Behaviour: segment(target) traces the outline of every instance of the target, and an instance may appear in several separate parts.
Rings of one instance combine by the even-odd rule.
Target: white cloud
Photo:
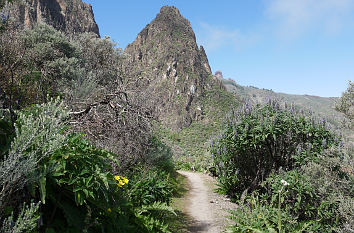
[[[249,46],[253,44],[257,41],[258,37],[254,34],[247,34],[242,32],[238,29],[228,29],[222,26],[218,26],[212,25],[205,23],[201,23],[197,31],[198,36],[197,36],[199,44],[203,45],[208,51],[216,50],[222,47],[229,47],[238,50],[242,49]]]
[[[344,26],[348,23],[352,24],[354,5],[354,0],[265,0],[266,6],[265,14],[276,23],[276,30],[279,35],[286,38],[294,38],[298,37],[312,29],[320,30],[321,33],[335,34],[340,32]]]

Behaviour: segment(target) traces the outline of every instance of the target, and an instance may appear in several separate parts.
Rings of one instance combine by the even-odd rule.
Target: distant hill
[[[335,105],[338,98],[336,97],[323,97],[308,95],[299,95],[289,94],[274,92],[273,90],[265,89],[260,88],[251,86],[242,86],[238,84],[233,80],[224,78],[221,71],[216,71],[214,77],[221,81],[228,91],[238,96],[245,102],[249,102],[253,104],[262,104],[266,103],[270,99],[276,99],[283,103],[294,104],[299,108],[305,109],[311,111],[320,118],[324,118],[330,123],[337,129],[343,129],[343,122],[347,122],[347,120],[343,114],[335,110]],[[346,135],[350,134],[347,129],[342,130]]]

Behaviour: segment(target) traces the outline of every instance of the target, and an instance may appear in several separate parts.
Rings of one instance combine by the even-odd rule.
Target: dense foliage
[[[169,205],[176,188],[174,168],[169,148],[152,135],[151,125],[153,118],[148,108],[125,89],[126,80],[121,76],[120,69],[121,52],[109,38],[100,39],[95,35],[87,33],[70,37],[45,24],[40,24],[32,30],[18,31],[9,26],[5,32],[0,32],[0,202],[0,232],[171,232],[165,220],[175,213]]]
[[[45,24],[41,24],[30,30],[19,31],[12,27],[5,15],[0,16],[0,232],[161,232],[171,232],[167,222],[175,213],[170,204],[177,187],[171,149],[152,133],[152,126],[155,116],[148,101],[134,92],[132,80],[123,78],[121,65],[122,53],[109,38],[102,39],[93,34],[87,33],[68,36]],[[324,121],[317,121],[309,114],[295,110],[294,106],[281,107],[278,103],[272,101],[263,107],[246,106],[232,113],[223,133],[211,146],[211,152],[222,191],[235,198],[243,197],[239,202],[240,208],[232,212],[236,224],[229,229],[233,232],[304,232],[349,232],[354,230],[353,155],[341,147],[340,139],[333,134]],[[203,149],[209,136],[220,129],[220,116],[237,102],[231,95],[217,89],[207,93],[205,103],[200,107],[208,117],[197,122],[177,133],[162,132],[177,156],[181,167],[192,169],[204,169],[210,164],[208,151]],[[352,112],[352,82],[336,107],[350,117]],[[11,0],[0,0],[0,9],[8,2],[16,2]]]
[[[350,81],[347,89],[344,93],[343,91],[342,97],[339,100],[336,106],[336,109],[339,111],[344,113],[349,119],[353,121],[354,119],[354,83]]]
[[[305,164],[309,161],[315,160],[318,155],[324,149],[338,142],[338,140],[328,129],[325,122],[316,122],[315,119],[295,110],[293,106],[286,106],[283,109],[276,101],[270,101],[267,105],[261,108],[245,105],[239,110],[233,111],[229,118],[225,131],[211,147],[215,165],[222,186],[229,195],[234,196],[240,195],[245,191],[253,191],[268,177],[271,172],[281,170],[287,171]]]
[[[165,154],[163,162],[159,158],[161,144],[155,143],[156,147],[150,154],[151,160],[149,167],[139,170],[126,171],[127,177],[121,173],[114,173],[112,163],[117,165],[119,156],[102,149],[97,148],[84,139],[82,135],[75,133],[67,134],[65,127],[68,115],[61,102],[57,100],[46,104],[38,105],[20,113],[16,125],[16,137],[12,140],[10,150],[1,162],[0,177],[1,194],[0,198],[1,224],[4,232],[27,232],[36,227],[35,221],[40,219],[40,229],[52,232],[169,232],[168,228],[163,219],[166,214],[174,214],[173,209],[168,205],[175,190],[173,168],[169,165],[170,161]],[[23,201],[28,202],[30,206],[21,207]],[[42,207],[39,214],[38,206]]]
[[[32,30],[18,31],[10,27],[5,33],[0,33],[0,94],[0,105],[10,113],[11,124],[15,122],[15,111],[24,108],[33,104],[46,102],[48,97],[54,97],[59,96],[63,98],[66,106],[71,110],[71,123],[73,131],[86,133],[86,137],[97,146],[119,154],[126,154],[125,160],[120,160],[121,169],[126,169],[142,161],[152,145],[152,130],[151,123],[154,118],[149,107],[126,88],[128,81],[121,76],[121,50],[116,48],[116,44],[107,38],[101,39],[94,34],[86,33],[80,34],[70,37],[48,25],[40,24]]]
[[[342,149],[339,138],[327,127],[325,121],[317,121],[311,114],[297,111],[291,106],[281,107],[277,102],[271,101],[267,105],[254,107],[246,106],[239,110],[232,113],[223,133],[211,146],[216,170],[220,184],[220,190],[239,200],[240,208],[232,212],[235,225],[230,228],[230,232],[329,232],[353,229],[353,193],[352,189],[354,180],[353,171],[352,157]]]

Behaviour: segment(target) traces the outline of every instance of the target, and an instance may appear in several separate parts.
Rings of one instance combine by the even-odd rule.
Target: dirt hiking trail
[[[238,208],[236,204],[230,202],[230,200],[224,196],[218,194],[213,191],[216,187],[216,180],[208,175],[201,173],[182,171],[178,171],[178,173],[184,176],[188,179],[188,191],[184,197],[184,210],[188,216],[194,219],[188,229],[190,233],[219,233],[224,232],[226,226],[230,224],[230,223],[227,217],[229,214],[226,210]]]

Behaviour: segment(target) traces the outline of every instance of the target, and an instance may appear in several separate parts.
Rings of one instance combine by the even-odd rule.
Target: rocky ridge
[[[164,6],[154,20],[141,31],[134,42],[128,45],[124,52],[126,58],[123,66],[125,75],[130,80],[134,80],[138,79],[132,86],[140,91],[141,94],[152,101],[160,118],[165,125],[173,129],[181,129],[189,126],[193,121],[197,121],[203,119],[204,113],[201,102],[206,91],[216,84],[213,78],[206,54],[202,46],[198,47],[195,35],[189,21],[182,16],[178,9],[172,6]]]
[[[7,5],[3,10],[3,14],[6,14],[19,28],[32,28],[37,24],[43,22],[53,26],[55,28],[70,34],[86,32],[93,32],[99,36],[99,28],[95,21],[92,6],[79,0],[24,0],[24,1],[11,5]]]

